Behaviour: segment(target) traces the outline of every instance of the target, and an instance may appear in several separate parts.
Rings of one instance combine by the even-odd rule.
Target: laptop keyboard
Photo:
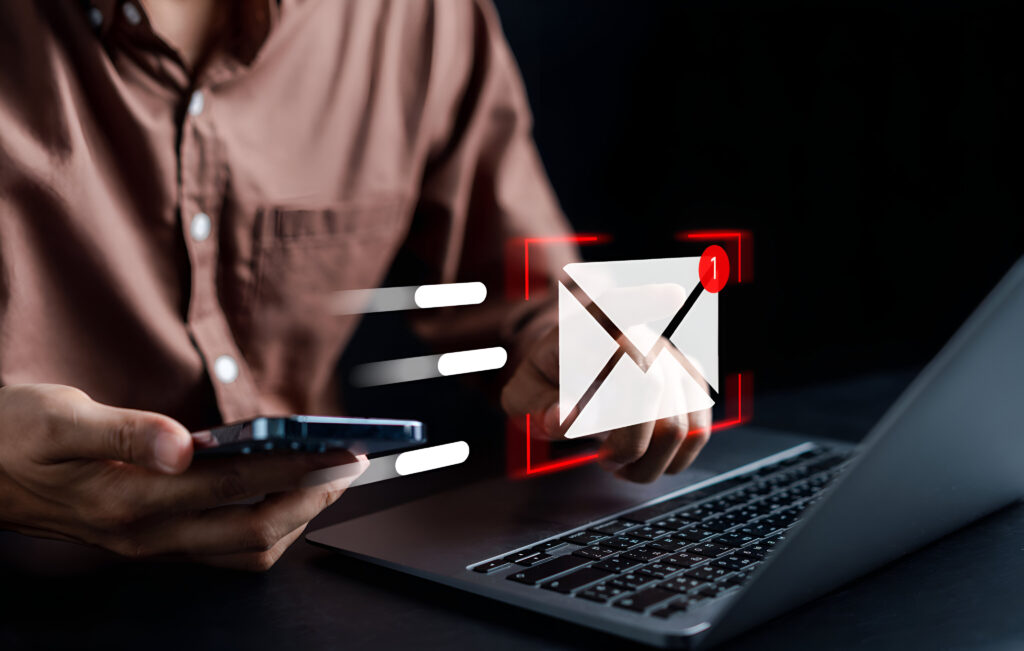
[[[817,496],[844,467],[851,454],[816,448],[718,483],[622,514],[470,567],[472,571],[585,600],[664,619],[738,589],[779,542]]]

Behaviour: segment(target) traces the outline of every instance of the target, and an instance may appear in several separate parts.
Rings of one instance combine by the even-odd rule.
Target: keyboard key
[[[679,517],[695,521],[699,521],[711,516],[717,515],[719,512],[705,506],[701,506],[686,510],[676,515]]]
[[[741,586],[750,576],[748,572],[737,572],[723,578],[719,582],[723,585],[729,587]]]
[[[562,540],[550,540],[537,544],[529,549],[540,552],[545,552],[557,549],[568,544]]]
[[[719,584],[707,584],[697,589],[692,595],[697,598],[710,599],[715,597],[727,589],[726,586]]]
[[[646,562],[652,561],[669,553],[664,550],[651,547],[644,547],[631,550],[623,553],[623,557]]]
[[[738,517],[740,522],[747,522],[762,515],[761,510],[753,507],[744,506],[729,513],[734,514]]]
[[[772,512],[775,507],[763,500],[759,501],[753,502],[744,507],[752,511],[756,511],[758,515],[765,515]]]
[[[510,563],[502,559],[498,559],[481,564],[473,567],[473,571],[487,574],[498,571],[510,566]]]
[[[684,576],[710,582],[729,574],[731,570],[719,567],[705,566],[692,569],[684,573]]]
[[[623,587],[606,582],[577,592],[575,596],[593,601],[604,603],[611,599],[627,593],[632,589]]]
[[[564,537],[562,540],[571,544],[583,546],[589,545],[606,539],[609,536],[589,531],[583,531]]]
[[[610,580],[610,584],[619,587],[626,589],[634,589],[653,581],[653,577],[636,572],[632,572]]]
[[[674,515],[669,517],[654,521],[651,526],[675,531],[690,525],[694,521]]]
[[[688,553],[689,552],[680,552],[660,559],[660,562],[666,562],[686,568],[692,567],[707,560],[707,558]]]
[[[681,569],[679,566],[660,562],[655,562],[640,568],[637,573],[646,575],[658,579],[664,579]]]
[[[765,541],[759,541],[747,547],[743,548],[743,553],[759,553],[763,555],[767,555],[767,554],[772,548],[771,546],[767,545]]]
[[[767,522],[763,520],[750,525],[735,530],[735,533],[752,536],[754,538],[761,538],[775,533],[780,527],[774,526],[772,522]],[[770,517],[765,520],[770,520]]]
[[[516,561],[517,565],[525,567],[532,567],[553,557],[549,554],[541,552],[529,557],[524,558]]]
[[[699,527],[694,527],[689,529],[685,529],[677,533],[677,535],[690,542],[700,542],[715,535],[716,532]]]
[[[651,540],[655,539],[670,533],[670,530],[657,527],[651,525],[647,525],[636,529],[630,532],[630,536]]]
[[[721,498],[710,502],[705,502],[702,506],[709,509],[714,513],[723,513],[731,508],[732,504],[725,498]]]
[[[738,491],[723,498],[719,501],[726,504],[731,507],[745,503],[749,500],[749,495],[743,491]]]
[[[598,533],[611,536],[618,534],[632,527],[636,526],[635,523],[618,520],[614,520],[592,528],[591,530]]]
[[[605,579],[610,576],[609,572],[590,567],[578,570],[562,577],[555,579],[544,584],[540,587],[565,594],[570,593],[577,589],[595,582]]]
[[[704,585],[707,581],[694,577],[690,577],[684,576],[675,577],[659,584],[658,587],[680,593],[684,593]]]
[[[669,535],[653,542],[648,545],[648,547],[652,547],[670,552],[678,551],[691,544],[689,541],[676,535]]]
[[[767,553],[766,551],[759,549],[744,548],[737,553],[737,555],[744,558],[748,558],[755,562],[762,560],[766,557]]]
[[[788,490],[768,496],[764,501],[768,504],[778,507],[785,507],[789,505],[797,499],[795,495],[790,494]]]
[[[517,562],[521,560],[529,557],[534,556],[539,554],[539,552],[530,550],[525,550],[521,551],[515,552],[504,557],[503,560],[507,562]]]
[[[645,542],[645,539],[632,536],[618,536],[604,540],[602,544],[607,547],[619,549],[627,549],[641,544]]]
[[[641,561],[619,557],[615,557],[606,559],[600,563],[593,566],[614,573],[620,573],[629,571],[641,565]]]
[[[750,558],[745,558],[738,555],[731,555],[733,556],[724,557],[713,562],[712,564],[716,567],[731,570],[742,570],[755,561]]]
[[[535,585],[540,582],[588,563],[588,559],[570,555],[565,555],[553,559],[534,567],[510,574],[507,578],[511,580],[530,585]]]
[[[638,612],[642,612],[654,605],[667,600],[676,596],[676,593],[666,590],[654,587],[643,590],[635,594],[624,597],[613,603],[614,606]]]
[[[722,516],[717,516],[701,521],[700,526],[704,529],[719,533],[724,532],[737,524],[737,523],[728,521],[727,519]]]
[[[594,560],[601,560],[617,553],[619,550],[609,548],[598,545],[594,545],[585,547],[574,552],[574,555]]]
[[[711,542],[732,547],[740,547],[754,541],[757,537],[746,534],[733,532],[714,537]]]
[[[695,544],[687,547],[685,551],[690,554],[694,554],[709,558],[715,558],[733,550],[734,548],[713,542],[704,542]]]

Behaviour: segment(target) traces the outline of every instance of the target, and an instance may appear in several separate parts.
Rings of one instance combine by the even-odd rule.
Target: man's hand
[[[171,556],[190,559],[217,566],[266,571],[301,534],[309,520],[336,500],[369,463],[346,452],[318,455],[293,454],[235,459],[192,461],[193,444],[189,432],[173,419],[154,413],[109,407],[95,402],[80,390],[58,385],[15,385],[0,389],[0,526],[27,534],[94,544],[129,557]],[[316,469],[349,463],[352,470],[324,485],[303,487],[303,477]],[[260,502],[243,504],[237,502],[266,495]]]
[[[637,482],[651,482],[666,472],[672,474],[679,472],[689,466],[706,443],[710,434],[711,411],[707,410],[619,429],[606,433],[600,449],[600,463],[606,469],[625,479]],[[559,438],[558,381],[558,332],[556,327],[542,337],[519,366],[502,392],[502,403],[506,412],[513,417],[531,414],[532,434],[549,439]]]

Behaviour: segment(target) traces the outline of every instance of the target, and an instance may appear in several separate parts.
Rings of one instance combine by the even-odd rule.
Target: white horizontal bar
[[[414,298],[416,287],[392,287],[388,288],[349,290],[334,292],[329,301],[329,311],[338,315],[345,315],[417,309]]]
[[[334,292],[328,300],[328,310],[333,314],[346,315],[478,304],[484,301],[487,295],[487,287],[481,282],[458,283],[348,290]]]
[[[465,441],[450,443],[370,459],[368,468],[350,484],[350,487],[368,484],[435,469],[461,464],[468,459],[470,448]],[[360,469],[355,462],[313,471],[304,476],[302,486],[315,486],[351,476]]]
[[[447,376],[496,369],[503,367],[507,361],[507,352],[501,347],[489,348],[442,354],[437,362],[437,369],[441,375]]]
[[[419,308],[432,308],[449,306],[470,305],[482,303],[487,295],[487,287],[481,282],[458,283],[425,285],[416,288],[414,295],[414,301]]]
[[[468,444],[464,441],[450,443],[406,452],[399,454],[394,464],[395,470],[399,475],[403,476],[463,463],[468,458],[470,450]]]
[[[353,367],[351,379],[353,385],[361,387],[376,386],[434,378],[439,377],[438,365],[441,355],[429,355],[423,356],[368,363]]]
[[[502,347],[494,347],[434,355],[430,355],[367,363],[353,368],[351,379],[353,385],[361,387],[376,386],[491,370],[503,367],[507,361],[507,352]]]

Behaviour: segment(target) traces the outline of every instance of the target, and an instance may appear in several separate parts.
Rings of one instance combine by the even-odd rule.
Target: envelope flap
[[[647,355],[684,302],[698,275],[699,258],[670,258],[660,259],[581,263],[566,265],[564,270],[576,284],[626,336],[642,355]]]

